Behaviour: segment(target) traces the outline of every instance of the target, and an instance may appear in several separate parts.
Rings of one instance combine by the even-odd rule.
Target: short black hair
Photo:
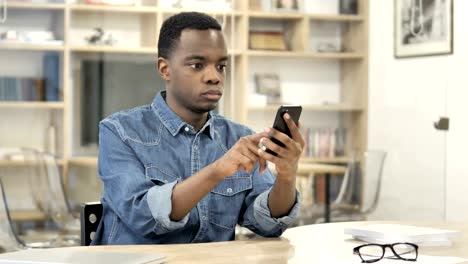
[[[196,12],[183,12],[178,14],[177,14],[170,17],[163,23],[160,31],[158,43],[158,57],[169,58],[176,44],[180,37],[181,33],[184,29],[188,29],[205,30],[210,29],[221,30],[221,26],[216,19],[208,15],[202,13]]]

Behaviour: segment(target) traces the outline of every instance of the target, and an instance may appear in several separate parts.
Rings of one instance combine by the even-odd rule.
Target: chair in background
[[[56,224],[59,229],[49,241],[34,243],[34,246],[46,247],[75,246],[80,244],[80,238],[79,231],[80,229],[78,216],[73,214],[66,196],[62,179],[55,159],[52,155],[32,149],[24,148],[22,150],[25,156],[25,159],[31,161],[34,166],[29,166],[28,180],[30,189],[37,207],[43,212]],[[40,236],[37,232],[29,233],[29,237]]]
[[[101,220],[103,211],[103,205],[99,202],[92,202],[88,203],[82,203],[80,212],[81,234],[81,246],[89,246],[93,239],[98,227]]]
[[[369,150],[364,153],[364,158],[362,162],[363,171],[359,162],[350,162],[338,196],[331,207],[331,222],[352,221],[361,221],[366,219],[368,215],[372,213],[376,209],[379,200],[382,180],[382,175],[384,163],[386,156],[386,152],[379,150]],[[324,222],[324,216],[318,217],[315,223],[319,223]]]
[[[7,200],[6,198],[2,181],[0,179],[0,253],[7,252],[22,250],[27,248],[23,241],[19,239],[14,229],[13,224],[10,217]]]

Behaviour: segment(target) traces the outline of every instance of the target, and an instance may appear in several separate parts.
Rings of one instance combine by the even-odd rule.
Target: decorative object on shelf
[[[114,39],[110,33],[106,35],[102,28],[96,27],[98,28],[94,28],[94,34],[90,36],[85,38],[89,45],[106,45],[110,46],[114,45],[117,41],[118,40]]]
[[[258,94],[262,94],[267,96],[267,104],[281,104],[281,85],[279,75],[274,73],[259,73],[254,75],[256,87],[256,91]]]
[[[250,49],[265,50],[287,50],[286,44],[284,40],[284,36],[282,32],[277,32],[255,31],[250,31],[249,36],[249,45]]]
[[[318,43],[317,48],[317,52],[322,53],[332,53],[340,52],[344,51],[340,48],[331,43],[327,42],[321,42],[323,43]]]
[[[395,57],[399,58],[408,57],[449,54],[453,54],[453,0],[395,0]]]
[[[340,0],[339,5],[339,10],[340,14],[358,15],[358,5],[357,0]]]
[[[18,43],[37,44],[58,45],[62,45],[64,41],[55,39],[54,33],[50,31],[24,31],[8,30],[0,33],[0,43],[10,44],[14,43],[14,44]]]
[[[86,0],[86,3],[89,4],[107,5],[120,6],[134,6],[135,4],[135,0]]]
[[[273,0],[273,2],[272,4],[276,11],[299,11],[299,5],[298,0]]]
[[[170,1],[166,0],[160,4],[164,7],[182,8],[190,10],[201,10],[205,12],[216,11],[228,11],[232,9],[232,3],[226,0],[174,0]]]

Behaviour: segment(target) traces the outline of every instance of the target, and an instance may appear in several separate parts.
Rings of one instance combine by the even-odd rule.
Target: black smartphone
[[[278,108],[273,125],[273,128],[291,137],[291,133],[285,121],[283,115],[287,112],[296,125],[297,127],[302,110],[302,106],[298,105],[283,105]],[[286,146],[281,142],[274,138],[270,138],[274,143],[282,147]],[[277,153],[268,149],[265,150],[265,151],[277,157]]]

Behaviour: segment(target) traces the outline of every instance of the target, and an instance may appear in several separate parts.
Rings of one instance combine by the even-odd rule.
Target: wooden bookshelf
[[[91,167],[97,167],[98,158],[94,156],[78,156],[76,157],[72,157],[68,159],[68,162],[70,166],[74,166]]]
[[[340,79],[338,84],[341,103],[337,105],[303,105],[304,110],[302,118],[307,118],[307,114],[336,114],[344,117],[342,122],[349,127],[348,143],[346,150],[356,149],[358,157],[367,147],[368,31],[368,0],[358,0],[359,15],[345,15],[313,14],[297,12],[277,12],[249,10],[249,0],[236,0],[234,10],[224,11],[206,11],[218,19],[226,17],[226,34],[230,49],[228,53],[236,56],[232,61],[234,68],[231,78],[235,87],[229,87],[232,83],[227,83],[226,91],[225,96],[232,96],[225,101],[223,114],[229,118],[247,125],[248,117],[252,112],[274,113],[278,106],[258,106],[252,107],[247,104],[250,89],[249,84],[250,73],[255,71],[251,65],[254,60],[265,60],[273,63],[277,60],[286,61],[285,67],[292,67],[297,60],[306,61],[323,60],[327,63],[338,65]],[[10,113],[11,109],[20,111],[24,109],[50,111],[52,116],[58,112],[62,123],[58,124],[59,152],[64,157],[60,161],[65,179],[68,175],[70,166],[81,166],[93,168],[97,166],[97,157],[89,156],[76,157],[76,147],[72,138],[73,132],[76,128],[73,120],[79,120],[74,114],[74,107],[77,103],[75,82],[80,73],[74,68],[77,64],[77,57],[96,58],[96,53],[104,53],[108,57],[117,58],[135,54],[155,58],[157,54],[157,37],[163,21],[169,16],[187,10],[178,8],[161,8],[162,1],[150,1],[155,4],[129,7],[77,4],[8,2],[8,8],[15,9],[16,14],[26,10],[33,10],[37,13],[48,13],[59,14],[54,21],[55,30],[64,41],[64,45],[15,44],[0,44],[0,52],[14,51],[61,52],[60,68],[63,102],[0,102],[0,111],[5,110]],[[84,46],[80,41],[91,32],[95,25],[87,20],[90,16],[113,29],[130,30],[125,21],[135,22],[140,38],[136,46]],[[291,50],[285,51],[253,50],[249,49],[249,33],[253,22],[279,23],[291,33],[288,37]],[[322,53],[312,52],[313,26],[322,22],[341,25],[345,25],[346,29],[341,34],[341,40],[351,52]],[[349,160],[348,156],[334,158],[303,158],[300,163],[345,163]],[[78,41],[74,42],[75,31],[82,31]],[[105,24],[108,17],[118,22]],[[234,41],[230,42],[231,36],[235,36]],[[119,21],[120,17],[126,18]],[[9,166],[13,164],[3,164]]]
[[[64,51],[64,45],[55,45],[26,43],[7,43],[3,42],[2,44],[0,41],[0,50],[8,50],[29,51]]]
[[[7,4],[8,9],[9,8],[16,9],[25,9],[54,10],[64,10],[66,6],[66,4],[58,3],[43,3],[23,2],[10,2],[10,0]]]
[[[303,111],[308,111],[329,112],[356,112],[363,111],[363,107],[357,107],[341,105],[319,105],[315,106],[311,105],[302,105]],[[251,111],[275,111],[278,109],[279,105],[268,105],[266,106],[250,106],[247,108]]]
[[[63,102],[12,102],[0,101],[0,110],[1,108],[20,109],[63,109],[65,105]]]
[[[16,222],[27,221],[41,221],[46,220],[46,217],[44,213],[40,211],[36,210],[11,210],[10,213],[11,220]]]
[[[158,10],[159,9],[155,7],[145,6],[119,6],[103,5],[81,4],[71,4],[70,6],[70,10],[74,11],[95,12],[108,12],[131,13],[153,13],[155,14]]]
[[[106,46],[73,46],[69,49],[74,52],[91,53],[120,53],[141,54],[152,54],[156,55],[157,53],[157,49],[148,47],[144,48],[132,47],[126,47]]]

